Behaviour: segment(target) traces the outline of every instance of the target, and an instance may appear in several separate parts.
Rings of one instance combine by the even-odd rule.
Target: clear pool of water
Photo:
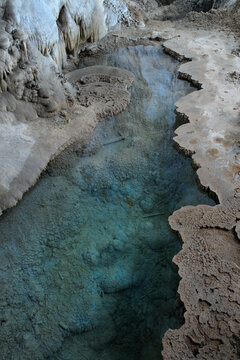
[[[172,263],[172,258],[181,248],[180,241],[168,226],[168,216],[183,205],[215,204],[209,197],[198,189],[195,174],[191,166],[191,161],[177,152],[173,142],[175,118],[174,109],[175,101],[193,90],[188,83],[177,79],[178,63],[163,53],[162,48],[154,45],[144,46],[140,45],[120,49],[110,55],[85,59],[82,65],[106,64],[125,68],[136,74],[136,80],[131,90],[131,103],[125,111],[116,117],[103,120],[92,134],[88,147],[82,152],[73,148],[64,152],[51,165],[35,186],[16,207],[7,211],[0,220],[0,336],[2,359],[103,360],[121,360],[126,357],[130,360],[161,360],[161,340],[166,329],[180,327],[183,321],[181,304],[177,298],[177,289],[179,281],[177,270]],[[111,144],[111,141],[120,137],[126,139]]]

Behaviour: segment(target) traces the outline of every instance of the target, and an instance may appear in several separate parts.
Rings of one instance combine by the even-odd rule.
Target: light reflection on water
[[[177,152],[173,147],[174,102],[182,96],[192,91],[189,84],[177,79],[177,63],[163,53],[161,48],[153,46],[138,46],[126,48],[121,48],[113,54],[84,60],[83,65],[104,64],[123,67],[135,73],[136,80],[131,90],[132,96],[131,104],[124,112],[116,117],[103,120],[92,134],[90,142],[82,157],[76,151],[66,151],[50,166],[48,171],[16,207],[5,213],[0,222],[1,258],[0,278],[1,284],[0,304],[3,311],[3,324],[0,328],[3,358],[25,359],[98,360],[122,360],[125,356],[129,359],[153,360],[161,358],[161,339],[166,329],[178,327],[183,323],[176,296],[179,279],[171,259],[180,249],[179,239],[169,230],[167,219],[172,212],[184,205],[214,202],[197,188],[196,177],[189,160]],[[126,140],[108,145],[102,145],[122,135]]]

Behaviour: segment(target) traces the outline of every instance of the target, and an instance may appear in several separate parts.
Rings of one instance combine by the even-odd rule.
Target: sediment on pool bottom
[[[94,60],[99,64],[123,67],[133,72],[136,78],[132,91],[132,100],[127,110],[114,118],[108,118],[102,121],[92,134],[89,144],[81,155],[77,143],[56,158],[36,185],[15,208],[6,212],[0,220],[1,268],[0,274],[1,284],[0,304],[4,310],[0,338],[3,356],[14,356],[21,353],[22,359],[85,359],[117,360],[126,356],[130,359],[152,360],[161,358],[161,339],[167,329],[180,327],[184,321],[176,294],[179,281],[177,270],[172,264],[172,258],[181,248],[178,238],[170,230],[167,219],[173,211],[186,204],[214,203],[197,188],[195,173],[191,166],[191,161],[177,152],[173,145],[173,132],[175,120],[174,104],[177,99],[192,91],[189,84],[177,79],[176,70],[178,63],[163,53],[161,47],[150,45],[121,48],[112,54],[84,60],[84,65],[91,65]],[[122,141],[112,141],[121,137]]]

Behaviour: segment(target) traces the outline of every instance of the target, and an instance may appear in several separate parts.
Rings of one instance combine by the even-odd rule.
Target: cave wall
[[[176,20],[184,18],[186,14],[192,11],[199,12],[207,12],[212,9],[229,8],[236,4],[238,2],[235,0],[176,0],[173,2],[169,1],[167,5],[167,1],[165,6],[159,6],[155,11],[150,14],[149,13],[150,17],[156,20]]]

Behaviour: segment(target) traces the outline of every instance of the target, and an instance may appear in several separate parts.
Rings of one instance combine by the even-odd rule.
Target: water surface
[[[135,73],[136,80],[131,90],[132,96],[131,103],[123,113],[115,117],[103,120],[95,130],[88,146],[83,153],[74,147],[60,155],[52,164],[36,185],[17,206],[4,214],[0,222],[0,281],[1,285],[0,302],[1,315],[0,338],[3,359],[102,360],[157,360],[161,359],[161,340],[166,329],[180,327],[183,321],[180,305],[176,293],[179,281],[177,270],[172,264],[172,258],[181,248],[179,238],[169,229],[167,219],[172,212],[184,205],[213,204],[206,194],[198,190],[195,173],[189,160],[177,152],[172,139],[175,120],[174,105],[176,100],[193,90],[188,83],[177,79],[177,62],[164,54],[159,46],[140,46],[121,48],[110,55],[86,59],[82,65],[104,64],[123,67]],[[119,136],[126,139],[115,143],[108,144]]]

